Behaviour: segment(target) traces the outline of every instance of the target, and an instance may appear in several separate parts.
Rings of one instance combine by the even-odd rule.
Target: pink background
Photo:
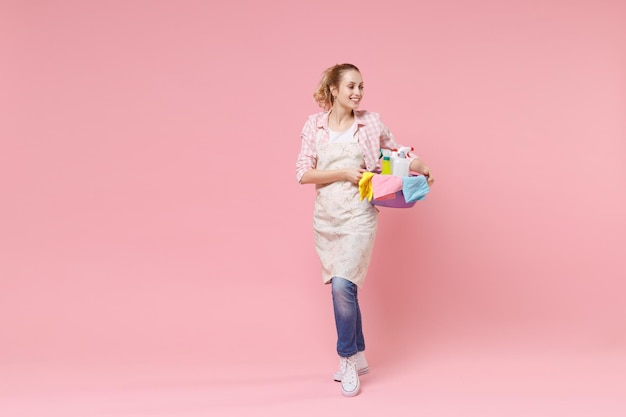
[[[626,3],[619,1],[342,1],[116,1],[106,2],[1,0],[0,9],[0,414],[8,416],[112,416],[333,415],[332,411],[376,415],[405,410],[427,416],[623,416],[626,412],[626,256]],[[381,209],[375,255],[361,296],[371,373],[362,378],[362,394],[346,400],[330,377],[337,363],[330,291],[322,283],[311,230],[314,189],[294,181],[300,131],[308,114],[319,111],[311,96],[323,69],[341,61],[359,65],[367,87],[362,108],[377,111],[401,143],[412,145],[434,171],[437,182],[426,200],[407,210]]]

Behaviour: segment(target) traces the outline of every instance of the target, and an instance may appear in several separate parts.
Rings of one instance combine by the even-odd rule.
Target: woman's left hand
[[[419,159],[416,158],[411,161],[410,170],[416,172],[425,176],[427,180],[428,185],[431,186],[434,184],[434,178],[430,170],[430,168]]]
[[[424,165],[424,167],[421,173],[423,175],[426,177],[428,185],[431,186],[434,184],[434,178],[432,175],[428,166]]]

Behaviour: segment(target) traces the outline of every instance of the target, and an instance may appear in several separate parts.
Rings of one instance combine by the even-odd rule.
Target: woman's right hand
[[[343,170],[344,172],[344,180],[350,182],[354,184],[358,184],[363,174],[366,170],[361,168],[348,168]]]

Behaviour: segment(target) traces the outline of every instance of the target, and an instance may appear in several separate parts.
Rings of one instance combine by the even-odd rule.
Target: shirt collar
[[[363,115],[364,115],[365,110],[354,110],[355,123],[357,127],[366,125],[366,120]],[[318,118],[317,127],[320,128],[328,129],[328,122],[330,110],[322,113],[322,117]]]

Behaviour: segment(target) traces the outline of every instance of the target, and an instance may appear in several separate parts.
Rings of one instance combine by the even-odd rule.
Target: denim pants
[[[333,277],[331,283],[335,321],[337,332],[337,353],[342,357],[348,357],[353,355],[360,351],[365,350],[365,343],[362,328],[362,322],[357,293],[358,289],[357,285],[343,278],[337,277]]]

